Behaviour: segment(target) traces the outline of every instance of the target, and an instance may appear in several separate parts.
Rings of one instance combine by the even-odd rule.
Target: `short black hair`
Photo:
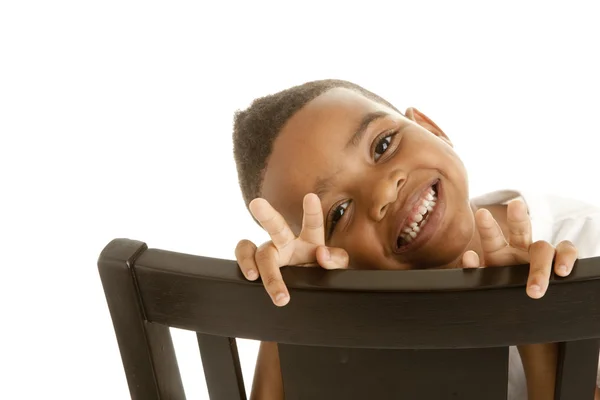
[[[329,79],[309,82],[286,89],[279,92],[255,99],[247,109],[236,111],[234,117],[233,144],[234,157],[236,164],[240,188],[246,207],[253,199],[261,196],[263,178],[268,159],[272,151],[273,143],[288,120],[298,111],[309,102],[329,90],[336,88],[345,88],[356,91],[364,96],[398,111],[394,106],[384,99],[356,84],[342,80]]]

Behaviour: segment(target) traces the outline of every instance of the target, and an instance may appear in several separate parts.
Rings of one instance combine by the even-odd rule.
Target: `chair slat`
[[[439,350],[394,350],[320,347],[278,344],[286,400],[305,399],[317,400],[334,399],[356,400],[369,399],[406,399],[417,400],[422,399],[507,400],[508,360],[508,348],[453,349]]]
[[[246,395],[236,342],[235,338],[221,337],[207,334],[197,333],[197,337],[205,375],[207,386],[211,400],[246,400]]]
[[[594,397],[599,359],[599,346],[600,342],[597,338],[570,342],[563,342],[559,344],[558,363],[555,396],[555,400],[592,400]]]

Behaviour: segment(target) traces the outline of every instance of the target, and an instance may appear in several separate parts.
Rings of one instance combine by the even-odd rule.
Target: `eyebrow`
[[[367,114],[363,117],[358,127],[353,134],[347,144],[346,148],[353,146],[354,147],[358,146],[367,131],[368,126],[373,122],[377,120],[388,116],[389,114],[382,111],[378,111]]]
[[[370,124],[377,120],[387,117],[389,114],[382,111],[367,113],[360,122],[357,128],[353,133],[346,145],[345,149],[358,146],[365,135]],[[325,178],[318,178],[315,185],[314,192],[321,200],[331,187],[332,176]]]

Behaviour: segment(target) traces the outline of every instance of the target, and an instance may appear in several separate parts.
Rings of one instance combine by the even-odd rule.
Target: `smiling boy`
[[[552,269],[559,275],[568,276],[579,251],[582,258],[600,255],[600,210],[577,202],[562,203],[560,210],[535,219],[532,215],[547,204],[518,192],[504,191],[473,199],[469,197],[467,173],[448,136],[429,118],[412,107],[403,114],[385,100],[361,87],[346,81],[325,80],[306,83],[254,101],[248,109],[235,115],[234,152],[244,200],[255,218],[271,236],[272,240],[258,247],[244,239],[236,247],[236,258],[245,276],[254,281],[260,275],[275,305],[284,306],[291,299],[278,269],[285,265],[319,265],[325,268],[405,269],[420,268],[462,268],[531,263],[527,292],[532,299],[544,296]],[[509,399],[531,398],[552,398],[556,360],[556,345],[519,346],[525,374],[516,351],[511,352]],[[262,343],[258,360],[252,397],[262,399],[283,397],[276,344]]]

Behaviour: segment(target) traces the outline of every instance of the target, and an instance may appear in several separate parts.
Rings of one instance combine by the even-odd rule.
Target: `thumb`
[[[343,269],[348,268],[349,262],[349,258],[348,254],[344,249],[332,247],[323,246],[319,246],[316,251],[316,256],[318,264],[322,267],[326,269]]]

